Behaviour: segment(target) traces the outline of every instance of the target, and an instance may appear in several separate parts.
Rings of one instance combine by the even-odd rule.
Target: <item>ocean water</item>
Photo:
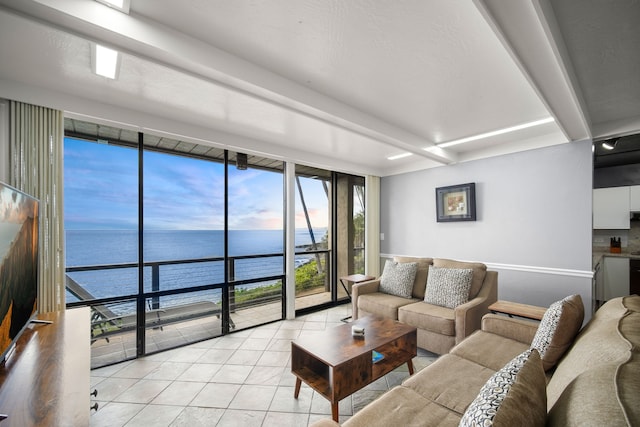
[[[136,263],[138,258],[137,230],[66,230],[66,267]],[[224,257],[224,233],[220,230],[155,230],[144,232],[144,262],[155,262]],[[231,230],[229,234],[229,253],[231,257],[249,255],[280,254],[273,257],[235,260],[235,280],[251,279],[284,274],[283,253],[284,242],[282,230]],[[95,298],[104,298],[138,293],[138,273],[136,267],[67,273]],[[224,263],[220,261],[162,265],[158,267],[160,290],[175,289],[220,283],[224,281]],[[311,238],[307,229],[297,229],[296,234],[296,246],[311,245]],[[152,291],[152,267],[144,267],[145,291]],[[315,242],[320,242],[326,233],[326,228],[314,229]],[[312,256],[298,255],[295,264],[301,265],[308,261]],[[67,302],[79,301],[78,297],[67,291]],[[257,287],[274,282],[253,284]]]

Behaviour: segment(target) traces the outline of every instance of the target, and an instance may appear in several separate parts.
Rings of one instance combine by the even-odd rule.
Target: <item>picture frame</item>
[[[475,221],[476,221],[476,206],[475,183],[467,183],[462,184],[436,188],[436,211],[437,222]]]

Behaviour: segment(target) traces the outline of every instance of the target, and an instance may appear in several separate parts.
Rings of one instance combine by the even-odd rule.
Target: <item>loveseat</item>
[[[537,322],[511,318],[502,315],[488,314],[482,319],[482,328],[456,346],[451,351],[366,406],[345,422],[343,427],[374,426],[442,426],[479,425],[467,422],[469,417],[479,416],[483,407],[494,413],[493,426],[537,425],[558,426],[640,426],[640,348],[640,297],[636,295],[610,300],[597,311],[587,325],[575,336],[582,323],[583,305],[578,295],[561,300],[559,315],[556,302],[546,312],[540,327]],[[508,378],[504,371],[528,351],[531,370],[514,374],[511,388],[491,388],[491,382],[498,378]],[[481,402],[488,385],[489,390],[507,390],[500,406]],[[324,419],[315,423],[312,427],[332,427],[339,425],[332,420]],[[541,343],[547,346],[543,353],[529,348]],[[555,332],[548,330],[555,323]]]
[[[437,354],[447,353],[451,348],[480,327],[482,316],[489,312],[488,306],[497,300],[497,272],[488,270],[485,264],[477,262],[466,262],[436,258],[394,257],[392,261],[387,261],[382,277],[373,280],[352,285],[352,315],[354,319],[370,314],[392,319],[417,327],[417,343],[419,347]],[[437,296],[439,289],[448,294],[448,289],[437,280],[433,274],[436,270],[445,276],[448,272],[471,270],[470,282],[464,299],[460,305],[443,303]],[[412,284],[405,292],[393,289],[386,290],[383,286],[384,277],[389,275],[389,267],[403,268],[412,264],[417,264],[416,272],[412,280]],[[397,281],[403,279],[400,273],[400,278],[392,278]]]

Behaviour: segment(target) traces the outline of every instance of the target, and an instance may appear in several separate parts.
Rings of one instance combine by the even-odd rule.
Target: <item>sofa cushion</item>
[[[469,299],[475,298],[482,287],[486,274],[487,267],[484,263],[466,262],[447,259],[439,259],[437,258],[433,260],[433,266],[437,267],[452,268],[458,268],[465,269],[469,268],[473,270],[473,277],[469,294]]]
[[[459,422],[460,414],[443,407],[421,396],[411,389],[401,386],[396,386],[359,411],[352,417],[342,424],[345,427],[368,427],[377,425],[382,426],[414,426],[418,427],[441,426],[455,426]]]
[[[408,304],[415,303],[418,299],[409,299],[379,292],[373,293],[360,295],[357,301],[359,313],[364,312],[378,315],[387,318],[398,320],[398,308]]]
[[[640,355],[637,349],[640,348],[640,312],[633,311],[634,304],[640,303],[640,296],[629,296],[610,300],[596,311],[590,321],[577,336],[572,346],[559,363],[547,386],[548,404],[550,410],[557,402],[561,405],[569,405],[573,390],[582,389],[583,381],[585,388],[589,386],[585,379],[596,377],[580,376],[600,365],[608,364],[612,367],[607,384],[615,389],[606,393],[615,395],[615,399],[629,415],[635,410],[637,423],[631,425],[640,425],[640,414],[638,414],[637,396],[640,391],[640,375],[637,375]],[[605,370],[592,375],[604,375]],[[635,370],[634,375],[628,375]]]
[[[542,358],[544,369],[548,370],[555,366],[558,361],[572,343],[582,324],[584,317],[584,307],[580,295],[572,295],[554,303],[547,309],[540,323],[531,345],[538,350]]]
[[[432,363],[426,368],[418,372],[405,380],[402,385],[415,391],[424,397],[462,415],[468,406],[474,399],[483,385],[496,371],[482,366],[455,355],[445,354]]]
[[[453,348],[451,349],[450,353],[491,369],[495,372],[499,370],[515,357],[531,347],[527,344],[523,343],[513,339],[504,337],[496,334],[483,331],[476,331]]]
[[[467,302],[469,298],[469,294],[473,273],[473,269],[464,269],[437,267],[432,267],[428,276],[424,301],[428,303],[444,307],[454,308]]]
[[[455,313],[453,309],[430,304],[421,301],[410,304],[404,305],[398,309],[398,321],[405,323],[420,329],[431,331],[442,335],[455,336]]]
[[[405,298],[411,298],[412,294],[413,286],[417,270],[418,264],[414,262],[408,263],[401,263],[389,260],[387,260],[385,264],[382,276],[380,278],[380,283],[379,290],[385,293]]]
[[[481,389],[478,395],[463,414],[459,425],[464,427],[477,426],[544,426],[546,417],[546,380],[540,357],[536,349],[529,349],[516,357],[490,378]]]
[[[633,367],[626,364],[621,367],[629,366],[630,370],[626,372],[614,364],[606,364],[595,366],[576,377],[566,388],[550,410],[548,414],[547,425],[551,427],[562,427],[570,425],[579,426],[638,426],[640,422],[638,415],[638,395],[639,391],[638,371],[640,367],[637,363]],[[622,403],[620,399],[622,392],[628,392],[627,401]],[[635,381],[635,387],[631,383]]]
[[[397,256],[392,259],[398,263],[415,262],[419,265],[418,266],[413,287],[412,296],[415,298],[424,299],[427,279],[430,266],[433,264],[433,258],[401,257]]]

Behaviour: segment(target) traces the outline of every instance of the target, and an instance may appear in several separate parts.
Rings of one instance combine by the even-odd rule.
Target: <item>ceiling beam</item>
[[[497,0],[473,0],[476,6],[548,110],[555,119],[568,141],[578,141],[592,138],[590,120],[568,55],[551,7],[547,0],[511,0],[507,1]]]
[[[379,141],[388,145],[443,164],[455,163],[458,155],[448,150],[425,151],[424,148],[436,146],[433,142],[306,87],[222,50],[140,16],[124,14],[99,3],[85,0],[3,0],[3,5],[23,15],[93,42],[100,42],[121,51],[215,83],[239,92]]]

